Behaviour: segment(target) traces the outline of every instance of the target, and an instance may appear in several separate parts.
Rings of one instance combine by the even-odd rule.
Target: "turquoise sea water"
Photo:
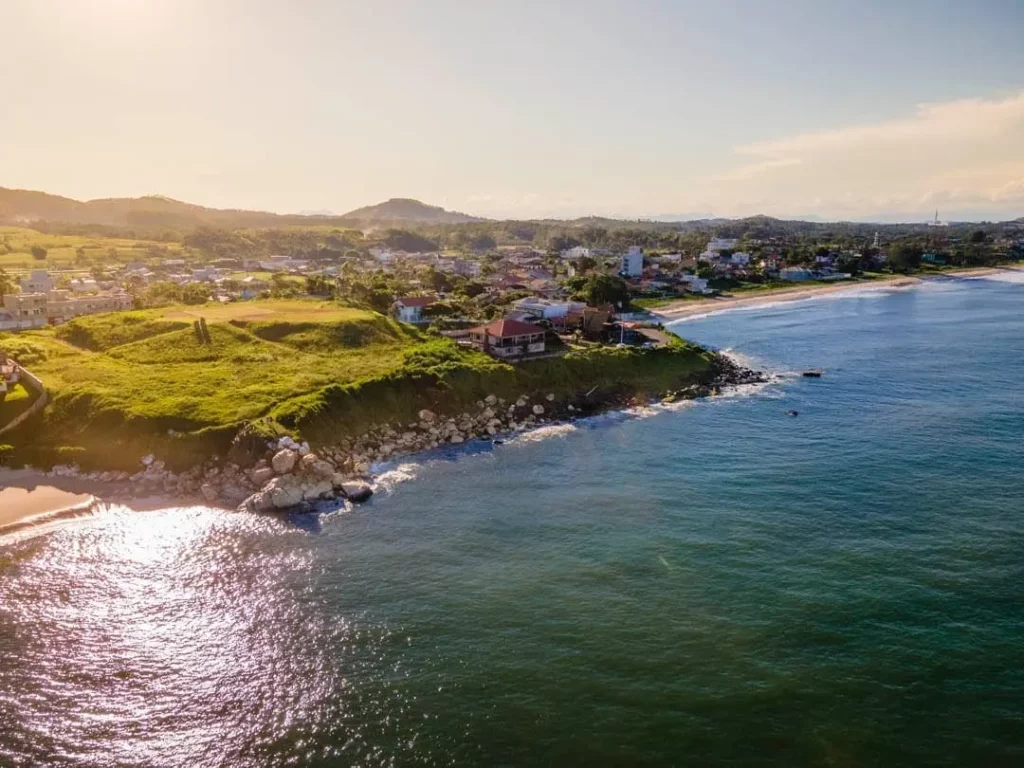
[[[1011,766],[1024,762],[1024,285],[1009,280],[944,280],[906,291],[876,292],[733,312],[674,325],[681,335],[734,352],[781,376],[769,387],[681,407],[607,417],[392,469],[374,501],[349,513],[279,520],[195,508],[133,513],[119,508],[0,543],[0,766],[548,765]],[[792,375],[811,366],[825,369],[820,381]]]

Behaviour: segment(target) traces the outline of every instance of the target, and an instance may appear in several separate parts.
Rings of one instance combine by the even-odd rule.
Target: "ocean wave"
[[[772,387],[790,379],[799,377],[799,372],[771,373],[766,381],[727,387],[714,397],[658,402],[611,410],[579,418],[570,422],[562,422],[495,436],[505,449],[528,446],[543,441],[567,437],[582,430],[610,428],[625,422],[676,413],[709,403],[761,395],[772,399],[783,397],[781,391]],[[392,461],[379,462],[371,466],[372,486],[375,494],[384,495],[392,493],[400,486],[417,478],[427,466],[439,462],[456,461],[492,452],[495,443],[485,439],[475,439],[459,445],[447,445],[417,454],[402,457]],[[730,356],[738,360],[745,356],[729,351]]]

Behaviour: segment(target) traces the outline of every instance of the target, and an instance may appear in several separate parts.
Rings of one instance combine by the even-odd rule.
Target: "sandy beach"
[[[920,276],[896,276],[869,281],[857,281],[843,282],[830,285],[799,286],[732,296],[680,301],[650,310],[652,314],[669,321],[691,316],[755,305],[764,305],[792,301],[845,292],[869,289],[885,289],[909,287],[923,280],[949,278],[981,277],[998,274],[1008,270],[1021,271],[1022,267],[1015,265],[952,270]]]
[[[701,300],[684,300],[650,310],[654,314],[666,320],[674,320],[689,316],[727,310],[745,306],[770,304],[798,300],[837,293],[876,288],[894,288],[907,287],[918,283],[921,278],[915,277],[900,276],[867,282],[845,282],[832,285],[798,286],[735,296],[726,296]]]
[[[87,506],[94,501],[93,495],[84,491],[80,484],[62,482],[45,476],[33,470],[0,470],[0,532],[66,511]]]

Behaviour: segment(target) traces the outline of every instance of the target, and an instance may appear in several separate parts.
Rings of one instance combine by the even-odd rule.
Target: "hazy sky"
[[[345,210],[399,195],[487,216],[691,214],[930,218],[937,206],[943,218],[1024,216],[1024,1],[896,2],[797,0],[618,2],[387,0],[0,0],[3,58],[0,67],[0,186],[38,189],[79,198],[160,194],[206,205],[292,212],[307,209]]]

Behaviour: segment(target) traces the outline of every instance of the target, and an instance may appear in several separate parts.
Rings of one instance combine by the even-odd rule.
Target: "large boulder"
[[[274,471],[272,467],[261,467],[251,471],[250,476],[252,483],[258,487],[262,487],[274,477]]]
[[[200,487],[200,491],[204,499],[208,502],[212,502],[216,501],[219,495],[217,488],[211,484],[205,483]]]
[[[301,485],[292,478],[279,477],[274,479],[259,495],[266,495],[269,499],[271,508],[284,509],[298,505],[303,499],[303,490]]]
[[[274,471],[278,474],[285,474],[292,471],[298,459],[298,453],[293,449],[285,448],[278,451],[273,457],[271,463]]]
[[[334,474],[335,470],[334,466],[314,453],[308,453],[301,458],[301,468],[304,473],[317,478],[329,478]]]
[[[535,404],[532,409],[534,415],[542,415],[545,410],[543,406],[539,404]]]
[[[341,487],[347,499],[356,503],[364,501],[370,498],[373,493],[372,487],[367,482],[360,480],[350,480],[342,483]]]
[[[435,414],[431,411],[427,409],[421,409],[418,414],[420,421],[425,422],[431,422],[435,419]]]

